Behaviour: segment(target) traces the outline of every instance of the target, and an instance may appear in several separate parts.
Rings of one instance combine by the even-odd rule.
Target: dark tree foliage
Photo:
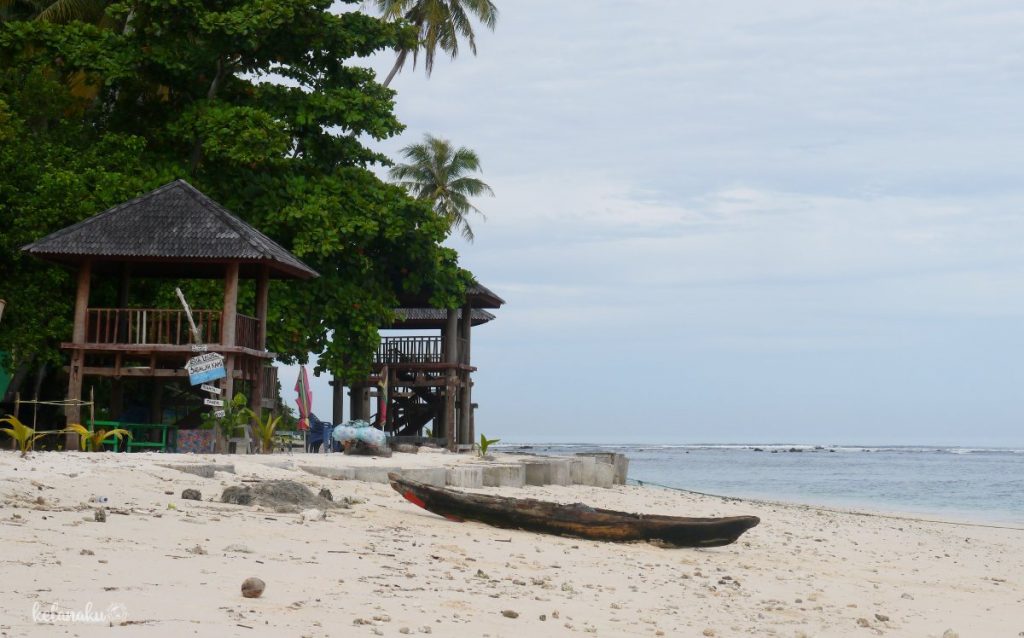
[[[0,348],[13,351],[17,363],[32,357],[53,362],[59,358],[58,343],[70,337],[72,275],[19,254],[19,246],[180,176],[281,243],[323,275],[310,283],[275,284],[272,288],[268,346],[288,361],[303,360],[308,352],[320,353],[320,368],[351,379],[366,372],[378,339],[377,327],[387,324],[399,295],[428,292],[436,306],[456,306],[470,275],[458,267],[456,252],[441,246],[449,228],[427,205],[377,178],[367,167],[388,161],[360,140],[388,138],[403,129],[393,114],[393,92],[377,84],[373,72],[350,62],[379,50],[409,45],[415,30],[354,11],[330,13],[331,1],[291,0],[133,0],[109,6],[110,23],[127,25],[121,30],[75,22],[65,24],[12,20],[0,24],[0,249],[0,297],[9,300],[0,329]],[[133,301],[173,305],[165,285],[133,287]],[[195,295],[216,305],[217,286],[193,285]]]

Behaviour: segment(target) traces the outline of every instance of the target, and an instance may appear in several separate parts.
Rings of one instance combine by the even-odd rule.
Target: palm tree
[[[99,25],[110,21],[105,15],[106,8],[111,4],[111,0],[0,0],[0,21],[9,20],[36,20],[46,22],[65,23],[73,21],[81,21]]]
[[[30,0],[0,0],[0,23],[19,20],[27,20],[31,19],[39,13],[41,8],[37,3]]]
[[[474,235],[467,219],[470,213],[484,214],[470,202],[468,198],[486,194],[493,196],[493,192],[488,184],[467,174],[480,171],[480,162],[476,153],[465,147],[454,149],[450,141],[425,134],[423,143],[409,145],[400,152],[409,163],[396,165],[390,171],[390,177],[397,184],[403,187],[416,199],[430,201],[436,213],[447,220],[451,231],[458,229],[468,241],[473,241]]]
[[[419,39],[419,45],[411,50],[414,68],[422,48],[424,59],[424,65],[427,75],[431,74],[436,54],[438,49],[448,53],[452,59],[457,57],[459,50],[459,37],[465,38],[472,53],[477,54],[475,35],[470,17],[475,16],[480,22],[493,31],[497,22],[498,10],[491,0],[372,0],[383,17],[392,21],[404,19],[417,28]],[[410,53],[410,49],[401,49],[393,67],[383,84],[386,88],[405,64]]]

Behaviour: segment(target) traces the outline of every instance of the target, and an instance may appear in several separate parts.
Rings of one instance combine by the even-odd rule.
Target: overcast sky
[[[391,154],[429,132],[477,150],[496,198],[478,201],[488,220],[475,220],[476,243],[452,240],[465,266],[508,302],[496,321],[473,332],[478,432],[511,441],[726,442],[1024,445],[1022,374],[1024,298],[1024,6],[1012,0],[852,1],[496,0],[502,14],[496,32],[479,34],[479,56],[437,61],[432,78],[408,69],[396,79],[397,113],[409,129],[400,137],[375,146]],[[330,419],[330,390],[316,380],[314,410]],[[384,75],[391,63],[390,54],[372,62]],[[288,399],[294,372],[282,375]]]

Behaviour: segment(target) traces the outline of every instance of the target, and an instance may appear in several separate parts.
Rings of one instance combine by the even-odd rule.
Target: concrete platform
[[[375,483],[389,483],[387,474],[391,472],[401,472],[403,468],[395,467],[359,467],[354,469],[354,479],[361,481]]]
[[[570,479],[572,484],[577,485],[593,485],[595,480],[595,471],[596,459],[592,457],[576,456],[569,459],[570,465]]]
[[[218,471],[230,473],[235,473],[235,466],[232,464],[197,464],[159,464],[163,467],[176,470],[205,478],[214,478],[214,474]]]
[[[525,468],[522,464],[508,463],[497,463],[493,464],[479,464],[483,471],[483,485],[491,487],[523,487],[525,484]]]
[[[452,467],[447,469],[447,486],[466,488],[482,488],[484,485],[484,472],[482,467],[478,466],[468,466]]]
[[[398,472],[405,478],[436,487],[445,487],[447,483],[448,472],[448,468],[440,467],[435,468],[419,468],[399,469]],[[387,481],[385,474],[385,483]]]
[[[313,466],[299,466],[302,470],[312,474],[326,478],[337,480],[355,480],[356,468],[348,467]]]
[[[547,485],[571,485],[570,470],[570,460],[566,458],[554,457],[538,457],[534,460],[523,461],[525,472],[525,484],[538,486]]]
[[[522,487],[526,485],[582,485],[609,488],[616,484],[628,467],[628,459],[621,454],[611,453],[589,453],[573,456],[495,455],[494,460],[454,455],[442,462],[424,466],[424,455],[401,455],[388,459],[392,463],[402,463],[388,466],[369,465],[380,460],[366,457],[342,457],[337,455],[311,458],[306,463],[298,459],[274,460],[267,459],[266,464],[286,469],[293,467],[317,476],[334,480],[357,480],[376,483],[387,483],[388,472],[397,472],[406,477],[432,486],[477,489],[484,487]],[[183,464],[174,468],[212,477],[214,471],[227,471],[234,466],[203,464]]]
[[[588,484],[597,487],[611,489],[615,483],[615,479],[616,469],[614,465],[607,463],[596,461],[594,468],[593,482]]]
[[[606,452],[587,452],[585,453],[577,453],[577,456],[590,457],[595,457],[598,461],[613,465],[615,469],[614,484],[625,484],[628,471],[629,459],[625,454]]]

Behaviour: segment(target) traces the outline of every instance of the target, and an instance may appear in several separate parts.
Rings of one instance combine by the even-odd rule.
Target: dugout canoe
[[[612,542],[653,541],[679,547],[716,547],[733,543],[747,530],[759,524],[759,517],[745,516],[717,518],[694,518],[638,514],[594,508],[580,503],[566,505],[536,500],[467,493],[428,485],[405,478],[396,473],[388,473],[389,482],[396,491],[413,504],[453,521],[475,521],[498,527]]]

